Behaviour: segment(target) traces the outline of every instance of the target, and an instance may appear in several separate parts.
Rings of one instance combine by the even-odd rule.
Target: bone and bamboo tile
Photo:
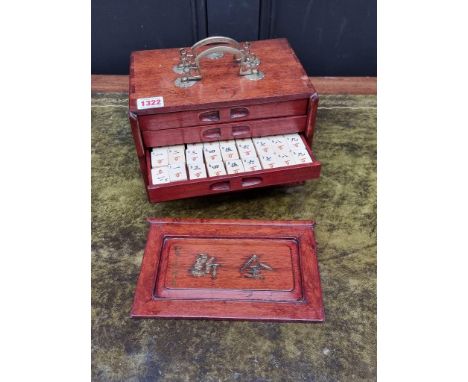
[[[251,139],[249,138],[245,138],[247,139],[239,139],[235,140],[236,145],[241,159],[252,158],[257,156],[256,153],[255,147]]]
[[[203,164],[204,162],[203,153],[202,149],[190,148],[191,149],[186,149],[186,160],[187,164],[197,164],[195,163]]]
[[[187,144],[185,152],[186,154],[186,163],[202,163],[204,162],[203,153],[203,144],[201,143],[198,143],[194,144]]]
[[[178,181],[187,180],[187,173],[185,163],[177,164],[170,164],[169,167],[169,173],[170,181],[173,182]]]
[[[257,171],[262,169],[261,165],[258,158],[257,157],[254,157],[250,158],[246,158],[242,159],[244,167],[244,171],[246,172],[251,171]]]
[[[187,149],[193,149],[198,151],[199,150],[203,150],[203,143],[199,142],[201,143],[188,143],[186,146]]]
[[[278,167],[276,164],[275,157],[273,153],[269,154],[260,155],[259,159],[263,169],[270,169]]]
[[[277,153],[289,153],[289,146],[287,141],[283,136],[279,135],[278,136],[274,136],[270,137],[270,141],[272,145],[273,151]]]
[[[237,149],[236,144],[234,140],[229,140],[231,141],[220,141],[220,148],[223,161],[234,160],[239,159],[239,155]]]
[[[297,164],[306,163],[312,163],[312,160],[308,152],[304,147],[303,149],[291,150],[292,155]]]
[[[313,163],[299,133],[291,134],[250,138],[200,143],[153,148],[151,152],[152,172],[153,184],[160,184],[185,180],[199,179],[240,173],[284,167],[305,163]]]
[[[263,155],[271,154],[274,152],[274,148],[270,138],[264,137],[260,137],[256,138],[252,138],[257,154],[259,157]]]
[[[296,165],[296,162],[293,155],[291,154],[289,150],[287,151],[289,152],[276,152],[275,155],[278,165],[281,164],[284,166]]]
[[[287,134],[282,136],[286,139],[290,149],[292,150],[296,149],[305,148],[302,138],[296,133],[292,134]]]
[[[169,165],[174,164],[185,163],[186,159],[185,158],[185,146],[183,145],[178,145],[176,146],[169,146],[168,149],[168,161]]]
[[[238,159],[234,160],[228,160],[225,162],[226,166],[226,170],[228,174],[235,174],[239,173],[244,172],[244,168],[242,160]]]
[[[208,175],[210,177],[226,175],[226,170],[222,161],[217,161],[219,162],[213,162],[207,163]]]
[[[220,149],[218,143],[217,147],[216,145],[208,145],[204,146],[203,150],[206,164],[207,163],[213,163],[222,162],[222,158]]]
[[[166,147],[159,147],[157,148],[153,148],[151,152],[151,166],[152,168],[156,167],[160,167],[167,166],[168,164],[168,151]]]
[[[165,167],[156,167],[151,169],[151,176],[153,185],[155,185],[169,183],[170,181],[169,171],[168,166],[163,166]]]
[[[204,163],[193,163],[195,164],[190,164],[188,165],[189,175],[190,179],[199,179],[206,178],[207,176],[206,169]]]

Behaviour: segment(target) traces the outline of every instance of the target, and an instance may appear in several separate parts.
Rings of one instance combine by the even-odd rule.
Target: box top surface
[[[324,316],[312,221],[213,220],[209,219],[149,219],[151,224],[132,310],[132,317],[200,318],[293,321],[323,321]]]
[[[179,63],[179,49],[170,49],[150,50],[133,52],[131,56],[130,73],[129,105],[130,111],[141,115],[224,106],[270,102],[305,98],[316,92],[297,57],[286,39],[255,41],[251,43],[251,50],[260,60],[259,68],[266,76],[261,80],[253,81],[239,75],[239,65],[233,61],[232,55],[228,54],[217,60],[200,60],[201,70],[203,78],[194,85],[188,88],[179,88],[173,83],[180,75],[174,72],[173,67]],[[137,106],[137,99],[162,96],[164,100],[164,107],[139,110]]]

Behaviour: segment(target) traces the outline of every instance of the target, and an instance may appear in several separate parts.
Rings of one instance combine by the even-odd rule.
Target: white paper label
[[[159,108],[164,107],[164,100],[162,96],[161,96],[156,97],[142,98],[137,99],[137,109],[141,110],[142,109]]]

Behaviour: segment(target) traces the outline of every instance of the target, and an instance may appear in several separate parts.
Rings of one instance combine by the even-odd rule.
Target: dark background
[[[208,36],[221,35],[231,37],[239,41],[286,37],[306,69],[310,76],[376,76],[377,69],[376,60],[377,47],[376,38],[376,0],[92,0],[92,74],[128,74],[129,55],[131,51],[137,50],[180,47],[190,46],[195,42]]]

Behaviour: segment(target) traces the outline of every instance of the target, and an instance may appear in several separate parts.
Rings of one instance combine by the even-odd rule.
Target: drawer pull
[[[208,129],[203,131],[202,133],[202,137],[205,139],[217,139],[221,138],[221,129],[219,128],[211,128],[213,129]]]
[[[234,108],[230,110],[230,118],[232,119],[239,118],[243,118],[248,116],[249,115],[249,111],[247,108],[241,107],[243,108]]]
[[[247,135],[250,135],[250,127],[248,126],[236,126],[232,127],[232,136],[235,137]]]
[[[220,120],[220,116],[219,111],[207,111],[209,112],[200,113],[199,116],[200,121],[205,122],[211,122],[218,121]]]
[[[247,187],[257,185],[262,183],[263,182],[263,178],[261,177],[248,177],[246,178],[242,178],[241,185],[242,183],[242,187]]]
[[[210,190],[215,191],[226,191],[230,190],[230,182],[228,181],[222,181],[224,182],[219,182],[211,184],[210,186]]]

